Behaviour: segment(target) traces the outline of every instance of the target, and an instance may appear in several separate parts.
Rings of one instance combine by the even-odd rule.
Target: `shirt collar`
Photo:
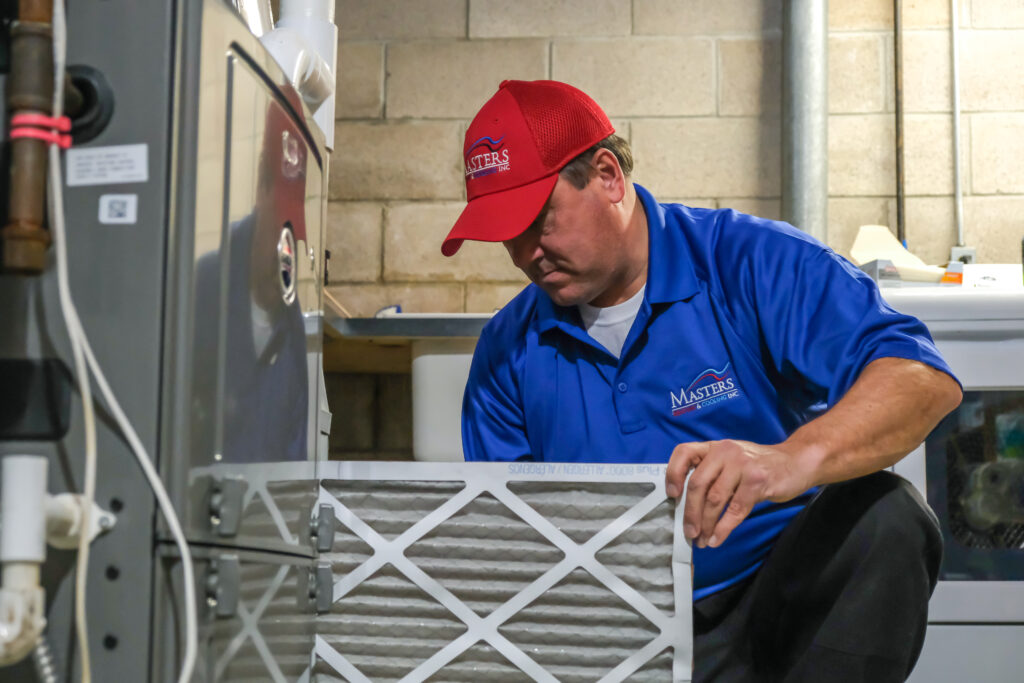
[[[686,233],[678,223],[688,217],[687,213],[667,212],[665,206],[658,203],[648,190],[637,184],[633,184],[641,201],[647,218],[649,237],[649,255],[646,299],[651,303],[669,303],[689,299],[700,291],[700,284],[693,267],[691,249],[686,239]]]
[[[700,285],[693,268],[690,249],[679,223],[680,217],[668,214],[663,206],[657,202],[650,192],[638,184],[633,183],[646,215],[649,237],[648,275],[646,286],[645,300],[650,303],[669,303],[689,299],[700,291]],[[580,328],[579,310],[574,306],[566,307],[556,305],[538,286],[536,313],[540,332],[546,332],[562,323],[563,329]]]

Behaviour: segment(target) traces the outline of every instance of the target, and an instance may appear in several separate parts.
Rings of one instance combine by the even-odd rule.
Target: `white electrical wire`
[[[56,249],[61,308],[71,341],[83,404],[86,436],[86,472],[82,527],[83,532],[79,550],[76,584],[76,625],[82,658],[82,681],[88,683],[90,679],[85,601],[85,582],[89,545],[87,516],[92,505],[95,483],[95,422],[87,375],[84,371],[82,360],[83,354],[110,411],[126,439],[152,490],[181,556],[185,615],[185,649],[179,683],[188,683],[191,679],[196,660],[198,635],[194,569],[189,549],[171,501],[142,443],[112,391],[92,351],[70,295],[68,279],[60,152],[54,144],[49,147],[49,191],[51,224]],[[66,34],[64,0],[54,0],[53,27],[54,51],[54,118],[62,113]],[[89,481],[90,456],[93,480]]]
[[[48,197],[57,258],[58,291],[61,309],[68,330],[82,404],[85,441],[85,451],[80,535],[76,565],[74,610],[82,679],[82,683],[91,683],[91,670],[87,623],[86,598],[88,563],[91,538],[88,532],[95,493],[96,465],[96,437],[94,408],[80,339],[70,321],[74,319],[75,313],[68,283],[66,243],[64,231],[59,149],[51,144],[49,148],[49,170]],[[55,0],[52,23],[54,51],[54,82],[52,116],[57,119],[62,115],[63,91],[64,53],[66,34],[63,0]]]

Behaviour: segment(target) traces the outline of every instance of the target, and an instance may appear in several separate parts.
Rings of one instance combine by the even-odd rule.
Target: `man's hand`
[[[920,444],[941,418],[957,406],[962,398],[958,382],[943,372],[917,361],[887,357],[870,362],[844,397],[822,415],[799,428],[782,443],[772,446],[732,440],[680,444],[674,449],[666,471],[666,493],[675,499],[682,493],[687,474],[693,470],[688,486],[684,512],[684,533],[700,546],[718,547],[759,501],[785,502],[814,486],[848,480],[889,467]]]
[[[767,446],[745,441],[725,440],[679,444],[674,450],[666,470],[666,491],[670,497],[678,497],[683,490],[687,474],[693,470],[686,488],[684,519],[684,533],[700,547],[718,547],[749,513],[755,504],[763,501],[784,502],[801,494],[814,484],[812,476],[795,454],[778,446]]]

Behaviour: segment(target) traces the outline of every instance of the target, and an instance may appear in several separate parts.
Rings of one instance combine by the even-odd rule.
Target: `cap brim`
[[[451,256],[457,252],[464,240],[498,242],[514,238],[528,228],[544,206],[559,177],[557,172],[538,180],[515,188],[478,197],[469,202],[441,246],[442,255]]]

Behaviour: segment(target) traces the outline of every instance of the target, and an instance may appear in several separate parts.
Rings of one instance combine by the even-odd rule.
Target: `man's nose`
[[[514,264],[520,268],[524,268],[542,255],[542,251],[539,240],[535,235],[528,234],[532,231],[529,230],[506,243]]]

